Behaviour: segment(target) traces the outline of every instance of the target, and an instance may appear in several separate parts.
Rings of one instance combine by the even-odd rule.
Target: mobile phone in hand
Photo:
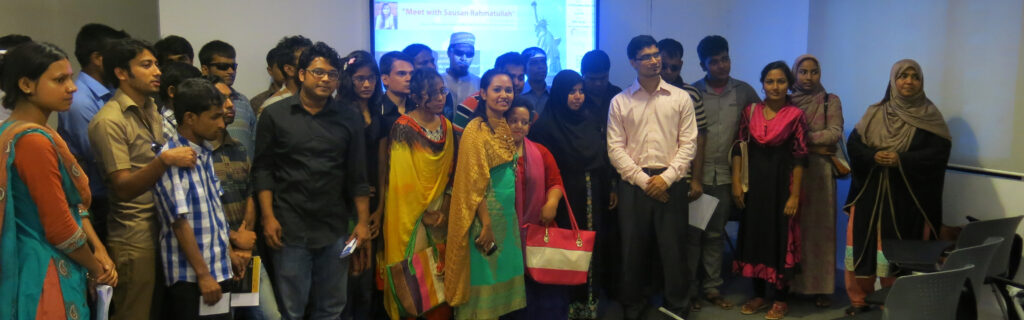
[[[343,259],[351,255],[358,246],[358,239],[353,239],[348,241],[343,249],[339,255],[339,259]]]

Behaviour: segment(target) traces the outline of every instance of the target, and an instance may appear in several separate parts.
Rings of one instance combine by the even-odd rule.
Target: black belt
[[[649,176],[654,176],[662,174],[668,168],[642,168],[642,171]]]

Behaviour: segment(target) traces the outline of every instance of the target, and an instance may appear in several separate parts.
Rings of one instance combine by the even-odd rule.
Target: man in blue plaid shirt
[[[223,97],[213,84],[204,79],[194,78],[183,81],[178,87],[174,108],[178,124],[177,136],[169,140],[162,150],[167,150],[181,146],[191,147],[196,152],[196,165],[191,168],[174,167],[167,170],[156,185],[155,190],[161,228],[159,240],[166,281],[168,286],[166,311],[175,319],[199,319],[199,302],[212,305],[222,299],[222,289],[231,281],[233,268],[239,276],[247,262],[231,255],[227,224],[220,198],[223,190],[213,168],[212,147],[205,141],[217,139],[225,127],[224,120]],[[201,319],[230,319],[230,313],[226,313]]]

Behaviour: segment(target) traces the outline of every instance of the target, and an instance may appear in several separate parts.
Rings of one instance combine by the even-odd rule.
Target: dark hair
[[[308,48],[313,46],[313,42],[309,39],[301,35],[290,36],[284,37],[277,43],[276,47],[285,48],[290,52],[288,53],[294,54],[294,51],[303,48]]]
[[[274,47],[269,50],[268,51],[265,57],[265,60],[268,67],[271,67],[275,65],[275,55],[279,52],[284,51],[284,49],[278,47]]]
[[[502,75],[506,76],[511,80],[512,76],[504,71],[497,69],[490,69],[484,73],[481,77],[480,82],[480,88],[482,92],[486,92],[487,89],[495,77]],[[486,110],[486,104],[480,105],[474,110],[474,117],[481,117],[485,124],[489,126],[488,121]],[[493,131],[493,128],[490,129]]]
[[[524,63],[529,61],[532,57],[538,53],[539,53],[545,56],[545,60],[547,60],[546,53],[544,50],[538,47],[529,47],[531,48],[524,49],[521,53],[522,58],[524,62]]]
[[[194,50],[190,43],[185,38],[175,35],[170,35],[156,42],[153,46],[156,51],[155,53],[158,63],[163,66],[169,63],[167,60],[170,55],[176,55],[183,54],[187,56],[190,60],[194,59]]]
[[[268,65],[273,65],[277,67],[282,73],[285,77],[289,76],[284,72],[284,67],[288,65],[295,66],[295,61],[293,51],[283,47],[275,47],[267,54],[272,56],[269,58],[273,61],[268,63]]]
[[[31,37],[19,34],[10,34],[0,38],[0,50],[13,49],[15,46],[32,41]]]
[[[137,39],[127,38],[118,40],[112,43],[103,54],[104,64],[104,82],[117,86],[119,85],[119,80],[115,72],[116,67],[127,71],[131,75],[130,61],[145,51],[154,52],[154,50],[148,43]]]
[[[760,81],[763,84],[768,73],[773,70],[781,69],[785,76],[788,84],[791,88],[793,86],[796,80],[789,67],[783,60],[779,60],[770,63],[765,66],[761,72]]]
[[[223,78],[213,75],[200,75],[198,78],[206,79],[208,81],[216,87],[216,84],[226,84],[223,79]],[[219,93],[219,88],[218,91]]]
[[[433,53],[433,50],[429,47],[423,44],[418,43],[414,43],[407,46],[401,52],[409,57],[413,59],[419,54],[425,51]]]
[[[729,51],[728,41],[724,37],[717,35],[710,35],[712,36],[707,36],[700,41],[697,48],[698,57],[702,63],[712,56],[714,56]]]
[[[523,59],[523,56],[518,53],[514,52],[508,52],[501,55],[495,60],[494,69],[502,70],[503,71],[507,71],[507,66],[510,65],[525,66],[526,60]]]
[[[520,96],[516,96],[511,103],[509,109],[507,109],[503,115],[507,119],[512,113],[517,108],[523,108],[527,109],[528,113],[530,114],[529,119],[532,123],[534,116],[534,112],[535,108],[534,104],[530,101]]]
[[[412,73],[409,85],[411,95],[414,95],[420,99],[424,98],[420,95],[425,91],[431,88],[429,87],[434,80],[439,81],[443,84],[443,79],[437,71],[432,69],[417,69]],[[435,97],[431,96],[427,96],[428,100]],[[417,105],[418,108],[423,106]]]
[[[214,40],[207,43],[200,49],[199,53],[200,65],[205,66],[213,62],[213,56],[218,56],[231,59],[235,59],[236,55],[236,52],[233,46],[221,40]]]
[[[307,69],[311,62],[317,58],[323,58],[329,64],[340,72],[343,68],[340,56],[332,47],[323,42],[316,42],[313,46],[305,50],[300,57],[298,61],[297,69]]]
[[[172,86],[176,87],[186,79],[201,77],[202,75],[201,71],[192,65],[180,62],[173,62],[161,68],[160,89],[159,96],[162,102],[166,102],[172,100],[168,93],[168,89]]]
[[[67,59],[66,53],[55,45],[48,43],[27,42],[16,46],[0,56],[0,88],[4,93],[1,104],[8,109],[13,109],[17,101],[27,95],[21,90],[18,83],[21,78],[27,78],[31,80],[37,80],[54,63],[61,60]]]
[[[341,72],[340,83],[340,87],[338,95],[339,99],[349,103],[357,100],[358,96],[354,89],[354,83],[353,76],[360,68],[369,67],[378,80],[374,82],[374,89],[373,93],[369,99],[369,105],[374,105],[380,98],[383,92],[382,82],[379,79],[380,75],[380,71],[373,57],[368,51],[358,50],[351,53],[343,59],[344,66]]]
[[[683,57],[684,53],[684,49],[681,43],[674,39],[670,38],[666,38],[659,41],[657,45],[661,54],[673,58],[679,58]]]
[[[202,78],[191,78],[187,79],[177,86],[174,110],[174,115],[179,124],[184,123],[184,119],[185,113],[190,112],[198,115],[213,108],[222,106],[224,102],[224,98],[222,94],[209,80]]]
[[[379,67],[382,74],[390,74],[392,70],[395,61],[403,61],[407,62],[411,65],[413,65],[412,57],[401,52],[397,51],[391,51],[381,56],[380,61]]]
[[[652,36],[648,35],[640,35],[631,39],[627,46],[627,55],[630,60],[635,59],[637,54],[642,50],[649,47],[653,46],[657,46],[657,42]]]
[[[594,73],[599,73],[608,72],[610,69],[610,58],[603,50],[593,50],[585,53],[581,61],[581,73],[585,74]]]
[[[114,40],[126,39],[130,37],[124,30],[116,30],[106,25],[94,23],[90,23],[83,26],[79,31],[76,37],[74,54],[80,65],[84,67],[90,64],[90,58],[93,52],[104,53]]]

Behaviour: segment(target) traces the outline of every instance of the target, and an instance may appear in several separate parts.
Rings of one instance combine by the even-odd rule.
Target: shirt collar
[[[740,85],[738,81],[731,77],[730,76],[725,85],[725,90],[721,93],[723,94]],[[700,81],[705,92],[714,92],[709,84],[707,75]]]
[[[112,95],[111,90],[85,72],[79,72],[78,82],[80,82],[80,87],[83,86],[87,88],[93,95],[96,99],[106,101],[110,99]]]
[[[534,94],[532,93],[533,89],[527,81],[523,89],[523,93],[524,95],[529,94]],[[545,85],[545,87],[541,90],[541,94],[538,96],[541,96],[549,94],[549,89],[550,87]]]
[[[197,152],[200,161],[203,161],[205,156],[212,152],[212,147],[208,141],[201,144],[197,144],[190,141],[184,137],[179,133],[176,138],[177,146],[188,146]]]
[[[643,90],[643,88],[638,81],[638,79],[634,79],[633,83],[630,87],[626,89],[629,95],[634,95],[639,91]],[[670,84],[666,83],[660,76],[658,78],[659,82],[655,93],[667,93],[668,89],[665,86]]]
[[[300,100],[299,95],[294,95],[286,98],[286,100],[290,99],[289,105],[290,104],[293,112],[300,112],[310,113],[302,105]],[[334,100],[332,97],[328,97],[323,109],[315,115],[331,113],[336,111]]]
[[[154,100],[148,97],[147,96],[145,106],[139,106],[125,93],[121,89],[117,89],[111,99],[117,102],[122,112],[123,112],[132,107],[138,107],[145,110],[152,110],[156,108]]]

